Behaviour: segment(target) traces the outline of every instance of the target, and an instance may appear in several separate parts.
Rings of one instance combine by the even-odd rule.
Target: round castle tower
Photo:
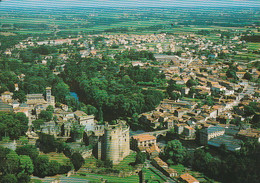
[[[130,152],[129,133],[129,127],[121,122],[118,122],[120,123],[113,125],[109,125],[107,122],[105,126],[105,131],[103,140],[104,144],[104,149],[103,154],[104,159],[109,160],[110,160],[114,163],[112,164],[117,164],[127,156]]]

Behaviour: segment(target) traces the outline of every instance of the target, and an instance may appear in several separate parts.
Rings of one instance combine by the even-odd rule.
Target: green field
[[[145,180],[149,180],[150,183],[154,182],[161,183],[165,182],[165,180],[163,179],[150,169],[145,169]]]
[[[47,12],[39,14],[36,12],[28,13],[14,12],[16,13],[1,12],[0,19],[0,27],[4,24],[9,24],[9,27],[2,27],[2,30],[16,33],[27,34],[51,33],[50,29],[56,28],[61,32],[65,31],[74,32],[80,32],[78,31],[86,32],[99,31],[101,32],[108,29],[123,28],[128,28],[128,33],[155,33],[166,32],[178,34],[189,33],[195,33],[199,30],[223,30],[221,31],[230,30],[246,31],[246,30],[250,29],[246,27],[246,23],[250,25],[249,21],[235,26],[204,25],[192,24],[196,19],[200,20],[199,16],[212,20],[213,16],[215,22],[220,24],[224,22],[218,15],[218,11],[207,12],[207,18],[202,12],[206,10],[199,11],[195,9],[194,13],[199,17],[193,18],[190,17],[190,12],[172,9],[173,10],[155,10],[157,9],[149,10],[143,9],[133,10],[135,9],[127,10],[109,10],[95,10],[94,15],[92,10],[83,11],[85,10],[73,11]],[[34,25],[45,24],[48,28],[41,29],[36,26],[30,27],[30,25],[26,28],[14,28],[13,24],[30,24]],[[213,41],[219,39],[213,34],[208,37]],[[254,28],[250,28],[255,34],[260,33]],[[238,14],[238,18],[242,15],[238,12],[228,12],[234,14]],[[255,19],[256,21],[259,15],[255,14]],[[185,21],[191,21],[188,25]],[[160,27],[153,29],[155,25]],[[139,28],[144,28],[146,29],[139,30]],[[247,17],[242,16],[241,19],[245,18]]]
[[[260,43],[247,43],[248,47],[248,49],[253,50],[260,50]]]
[[[82,176],[76,175],[70,177],[82,178],[86,179],[90,181],[98,182],[102,182],[102,180],[107,180],[108,183],[123,183],[121,182],[130,183],[135,183],[139,182],[139,177],[136,175],[131,176],[126,178],[122,177],[111,176],[95,174],[84,174],[84,176],[80,175]]]
[[[114,165],[114,168],[119,170],[122,171],[130,171],[134,169],[131,165],[128,164],[133,163],[135,162],[136,152],[131,152],[130,155],[129,155],[123,159],[124,160],[119,163],[120,164]]]

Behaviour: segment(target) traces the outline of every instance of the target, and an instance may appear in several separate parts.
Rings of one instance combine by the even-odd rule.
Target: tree
[[[105,160],[104,163],[104,167],[107,168],[112,168],[113,166],[113,162],[110,160]]]
[[[16,151],[18,155],[25,155],[29,156],[32,160],[34,160],[38,157],[39,153],[38,148],[37,150],[36,146],[32,145],[23,145],[25,146],[17,147]]]
[[[260,106],[259,108],[257,102],[250,102],[249,105],[245,106],[244,107],[244,112],[246,116],[250,116],[255,114],[256,112],[260,112]]]
[[[17,179],[14,174],[8,174],[4,175],[1,181],[1,182],[8,183],[17,183]]]
[[[18,91],[14,91],[13,94],[12,98],[15,100],[17,100],[21,103],[24,103],[26,100],[26,96],[24,91],[20,90]]]
[[[31,175],[33,173],[34,169],[33,163],[29,156],[25,155],[21,155],[19,156],[20,162],[20,164],[19,169],[21,173],[26,173],[24,174]]]
[[[14,174],[18,172],[19,164],[19,158],[18,154],[14,151],[10,151],[6,156],[6,160],[5,160],[3,165],[2,165],[4,168],[4,173],[7,174]]]
[[[18,182],[21,183],[29,183],[30,181],[30,175],[23,173],[19,173],[17,176]]]
[[[60,168],[59,173],[62,174],[68,173],[73,167],[73,166],[70,160],[68,160],[60,166]]]
[[[197,82],[195,80],[191,79],[190,79],[186,82],[186,86],[190,88],[193,86],[196,86],[197,84]]]
[[[32,173],[36,176],[41,177],[39,178],[44,178],[47,174],[48,176],[49,166],[49,159],[48,157],[43,155],[40,155],[35,159],[34,164],[34,173]]]
[[[53,92],[56,99],[58,101],[62,103],[65,103],[66,101],[66,96],[69,96],[70,94],[69,86],[62,81],[63,82],[60,82],[56,85],[53,87]]]
[[[54,107],[52,105],[48,105],[50,106],[47,106],[46,111],[53,113],[54,111]]]
[[[94,106],[87,104],[89,105],[82,104],[81,109],[79,109],[89,115],[95,115],[96,116],[98,112],[98,111]]]
[[[0,112],[0,138],[3,136],[7,136],[11,138],[12,139],[17,139],[21,136],[24,135],[28,128],[28,119],[25,115],[24,113],[18,113],[16,114],[14,113]]]
[[[46,134],[42,133],[39,133],[39,139],[37,139],[36,143],[38,146],[40,150],[41,151],[45,153],[54,152],[56,151],[57,145],[56,139],[55,139],[53,135]]]
[[[21,145],[25,145],[28,144],[29,140],[28,141],[28,137],[25,136],[21,136],[19,139],[19,141],[23,144]]]
[[[252,79],[252,75],[248,72],[246,72],[243,77],[243,79],[251,80]]]
[[[145,162],[146,158],[146,153],[142,152],[138,152],[136,155],[135,164],[143,164]]]
[[[40,130],[40,126],[44,124],[45,121],[42,119],[38,119],[33,121],[32,122],[33,126],[35,130]]]
[[[184,159],[186,154],[186,151],[185,146],[184,148],[179,140],[173,140],[168,142],[164,149],[163,157],[166,159],[167,159],[167,163],[172,164],[182,163]]]
[[[49,170],[48,175],[53,176],[59,173],[60,167],[60,165],[57,161],[53,160],[49,162],[49,169],[48,167]]]
[[[260,128],[260,114],[255,114],[252,119],[251,124],[252,122],[252,127],[256,128]]]
[[[179,93],[175,92],[171,92],[170,95],[171,100],[176,100],[174,101],[178,100],[181,96]]]
[[[78,139],[82,139],[83,138],[84,128],[83,126],[76,124],[74,124],[71,129],[71,134],[70,132],[71,139],[68,139],[73,142],[74,142]]]
[[[3,165],[5,163],[6,155],[12,150],[2,147],[1,145],[0,147],[0,165]],[[3,172],[4,171],[4,167],[2,166],[0,166],[0,172]]]
[[[39,115],[39,119],[45,120],[47,122],[51,120],[53,116],[52,112],[50,111],[42,110]]]
[[[226,73],[226,76],[229,78],[237,79],[238,78],[236,74],[236,71],[234,70],[228,69]]]
[[[76,152],[72,154],[71,158],[70,158],[75,170],[78,171],[84,163],[84,159],[81,155],[80,153]]]

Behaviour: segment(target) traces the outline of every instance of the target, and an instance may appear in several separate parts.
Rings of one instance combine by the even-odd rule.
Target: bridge
[[[152,136],[159,137],[157,136],[161,135],[165,136],[166,135],[169,130],[170,132],[170,129],[163,129],[165,130],[160,130],[156,131],[146,132],[138,134],[135,135],[145,134],[154,135]],[[134,136],[133,134],[132,136]]]

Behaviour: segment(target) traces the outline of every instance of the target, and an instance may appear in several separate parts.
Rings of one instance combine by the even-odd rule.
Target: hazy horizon
[[[137,0],[124,0],[126,1],[118,0],[70,0],[72,1],[66,0],[54,0],[56,1],[50,0],[2,0],[0,3],[0,9],[4,10],[5,9],[9,10],[13,8],[53,8],[59,7],[63,8],[82,7],[120,7],[118,8],[125,7],[182,7],[207,7],[211,8],[218,7],[249,7],[254,8],[252,7],[260,8],[260,1],[256,0],[141,0],[143,1]]]

